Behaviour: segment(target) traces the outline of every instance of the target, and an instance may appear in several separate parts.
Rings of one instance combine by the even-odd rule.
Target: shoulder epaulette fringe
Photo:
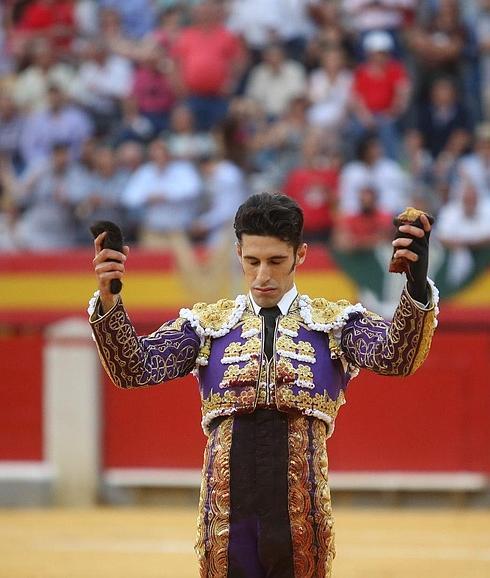
[[[208,337],[218,338],[227,334],[241,319],[247,304],[247,297],[244,295],[239,295],[233,300],[223,299],[211,304],[201,303],[197,303],[190,309],[181,309],[179,313],[180,317],[186,319],[191,325],[203,341]]]

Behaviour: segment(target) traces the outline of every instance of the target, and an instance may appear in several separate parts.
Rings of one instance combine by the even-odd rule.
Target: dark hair
[[[242,234],[275,237],[290,244],[296,252],[303,240],[303,211],[295,201],[285,195],[278,193],[265,193],[251,195],[239,208],[235,216],[234,227],[237,239],[241,242]]]

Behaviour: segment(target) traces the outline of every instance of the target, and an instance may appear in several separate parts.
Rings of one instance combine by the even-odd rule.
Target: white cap
[[[390,52],[394,47],[394,43],[392,37],[386,32],[381,30],[369,32],[366,36],[363,41],[363,47],[366,52]]]

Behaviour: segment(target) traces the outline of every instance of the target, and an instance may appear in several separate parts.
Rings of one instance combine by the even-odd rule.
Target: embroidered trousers
[[[254,413],[228,417],[220,421],[209,437],[205,453],[201,491],[196,549],[199,558],[201,578],[330,578],[334,554],[333,522],[327,473],[326,428],[323,422],[315,418],[289,414],[267,409],[258,409]]]

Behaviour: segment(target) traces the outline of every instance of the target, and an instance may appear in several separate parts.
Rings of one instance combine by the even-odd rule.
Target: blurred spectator
[[[85,140],[82,144],[78,161],[79,165],[83,168],[88,172],[93,172],[95,165],[95,157],[98,144],[98,140],[95,136],[91,136]]]
[[[66,97],[57,86],[49,86],[48,91],[48,106],[46,110],[32,113],[26,120],[21,139],[21,149],[23,160],[28,167],[49,157],[54,143],[59,142],[64,142],[68,144],[71,158],[75,159],[79,157],[82,144],[92,133],[92,123],[85,113],[78,108],[67,103]]]
[[[422,135],[417,129],[410,129],[405,132],[403,143],[403,150],[401,164],[405,171],[411,176],[412,182],[411,202],[418,208],[432,214],[436,213],[439,208],[439,200],[433,186],[433,166],[434,162],[431,153],[424,147],[424,140]]]
[[[24,116],[20,114],[11,95],[6,90],[0,94],[0,155],[5,162],[12,163],[17,173],[21,172],[23,165],[20,149],[20,145],[21,137],[25,120]]]
[[[302,158],[300,164],[288,174],[283,189],[284,193],[298,202],[304,211],[304,236],[306,242],[325,242],[329,239],[333,223],[333,218],[337,197],[339,173],[339,165],[326,155],[323,149],[320,136],[311,132],[304,141],[302,149]]]
[[[411,21],[417,4],[416,0],[342,0],[342,8],[344,21],[350,28],[355,35],[356,41],[356,57],[362,58],[365,48],[363,41],[365,36],[371,31],[380,30],[389,33],[393,40],[393,48],[395,53],[399,58],[401,55],[401,46],[400,31],[406,23]]]
[[[266,47],[263,51],[263,62],[252,68],[246,87],[246,95],[260,102],[266,113],[271,118],[276,118],[284,112],[292,99],[304,93],[306,78],[303,66],[297,62],[286,59],[284,51],[280,44],[273,44]]]
[[[383,211],[379,206],[377,200],[378,195],[376,190],[370,187],[359,188],[358,197],[359,212],[354,214],[340,214],[336,222],[334,233],[334,245],[337,250],[344,251],[354,251],[372,249],[376,248],[381,243],[387,244],[393,237],[393,229],[392,214]]]
[[[126,141],[119,146],[115,151],[117,167],[119,172],[125,177],[125,185],[121,191],[120,199],[130,178],[143,164],[145,156],[145,150],[142,144],[134,141]],[[137,241],[139,224],[137,212],[127,212],[123,206],[124,214],[124,223],[125,227],[124,234],[126,240],[136,243]]]
[[[20,17],[13,32],[13,40],[16,45],[16,52],[23,53],[29,42],[38,38],[49,38],[52,42],[59,57],[63,52],[70,49],[75,30],[74,4],[72,0],[32,0],[23,7]]]
[[[165,138],[166,143],[170,154],[173,158],[192,160],[196,160],[201,157],[212,156],[216,150],[216,144],[215,140],[210,132],[196,132],[194,125],[194,118],[192,112],[188,106],[183,104],[175,106],[171,114],[170,129]]]
[[[483,112],[485,120],[490,120],[490,0],[478,0],[477,4],[478,8],[477,16],[474,25],[478,50],[480,53],[480,85],[481,99],[483,106]]]
[[[133,141],[128,141],[119,146],[116,151],[116,157],[118,168],[128,177],[132,175],[142,165],[144,158],[144,149],[142,145]]]
[[[76,224],[74,216],[74,207],[77,201],[77,194],[80,190],[81,182],[85,177],[83,170],[76,164],[70,162],[70,145],[66,143],[55,143],[48,159],[29,170],[17,187],[17,204],[24,211],[19,218],[15,230],[15,240],[19,248],[33,250],[44,250],[59,249],[72,246],[76,243]]]
[[[325,129],[338,131],[346,121],[353,80],[351,71],[347,68],[343,51],[337,47],[330,47],[323,51],[321,59],[321,67],[311,73],[309,80],[308,95],[311,105],[308,114],[308,120],[311,125],[321,127]]]
[[[435,233],[440,241],[449,250],[447,278],[454,285],[458,285],[472,274],[475,264],[475,257],[478,250],[490,246],[490,197],[482,198],[471,181],[466,180],[461,188],[459,198],[452,200],[441,208],[436,225]]]
[[[310,7],[317,4],[317,0],[301,0],[293,2],[289,0],[269,0],[265,2],[261,0],[231,0],[229,10],[230,16],[228,22],[229,28],[237,34],[243,36],[247,44],[257,56],[268,45],[272,42],[280,42],[285,45],[289,57],[297,59],[301,58],[307,39],[311,37],[314,31],[313,23],[310,17]]]
[[[91,238],[89,231],[90,225],[99,220],[108,220],[117,223],[125,230],[124,214],[121,199],[122,192],[130,176],[118,168],[114,151],[110,147],[102,145],[96,148],[94,159],[94,171],[90,174],[84,186],[84,190],[74,211],[79,222],[79,239],[88,243]]]
[[[467,37],[466,31],[460,19],[459,7],[457,0],[446,0],[437,3],[433,8],[428,23],[412,27],[407,36],[407,42],[415,62],[415,76],[416,81],[415,98],[417,103],[423,103],[428,97],[429,87],[436,76],[444,75],[453,79],[460,88],[462,84],[462,73],[464,50]]]
[[[155,129],[150,120],[139,111],[135,97],[129,97],[122,100],[121,105],[121,118],[118,122],[114,124],[112,136],[112,140],[116,146],[127,141],[136,141],[142,143],[148,143],[155,135]]]
[[[202,192],[202,183],[198,172],[193,164],[184,160],[173,160],[170,156],[166,146],[161,140],[156,139],[149,145],[149,152],[150,162],[146,163],[132,175],[123,193],[123,203],[134,216],[136,214],[140,224],[140,242],[142,246],[150,248],[161,248],[167,246],[170,233],[174,231],[186,231],[197,216]]]
[[[18,105],[28,111],[45,109],[48,103],[48,86],[57,85],[66,94],[70,88],[74,78],[75,72],[72,67],[56,60],[52,44],[46,39],[40,38],[31,45],[30,54],[31,63],[17,75],[14,86],[14,97]]]
[[[181,31],[183,18],[182,8],[180,4],[168,7],[162,11],[158,19],[158,24],[155,29],[150,32],[144,39],[146,45],[157,45],[163,48],[167,54],[171,54],[175,43]]]
[[[456,132],[464,132],[469,140],[471,127],[467,111],[458,97],[457,90],[452,79],[443,77],[435,80],[431,86],[429,102],[420,105],[417,125],[418,129],[423,136],[425,148],[429,150],[433,158],[437,158],[442,153]]]
[[[125,34],[128,38],[135,39],[141,39],[155,28],[156,17],[153,0],[99,0],[101,8],[111,8],[115,10],[119,13]]]
[[[79,36],[83,38],[94,37],[97,35],[99,29],[98,10],[98,0],[79,0],[75,2],[74,12],[74,16],[76,28]]]
[[[462,181],[469,181],[475,186],[478,193],[482,198],[490,198],[490,123],[481,123],[476,130],[476,139],[474,152],[462,158],[459,162],[457,167],[458,179],[455,184],[452,197],[456,195]]]
[[[214,155],[201,158],[200,167],[203,180],[203,185],[205,209],[192,223],[190,230],[194,238],[205,240],[209,245],[214,245],[220,241],[224,233],[228,233],[232,225],[234,216],[238,208],[248,195],[248,189],[244,173],[237,165],[228,159],[221,157],[217,151]]]
[[[352,48],[351,39],[347,31],[342,25],[342,19],[339,3],[335,2],[322,2],[313,4],[310,8],[311,13],[317,26],[314,34],[309,40],[306,46],[302,61],[309,72],[310,72],[322,66],[322,61],[325,50],[332,48],[341,50],[350,58],[352,55]]]
[[[400,135],[397,124],[408,105],[409,99],[410,85],[407,73],[403,64],[390,56],[393,46],[393,39],[385,31],[374,31],[366,35],[363,42],[363,46],[366,52],[366,62],[357,66],[354,73],[354,80],[352,102],[355,118],[354,133],[361,135],[366,131],[377,130],[386,154],[395,159],[399,157],[399,149]]]
[[[228,99],[232,94],[242,73],[244,62],[243,50],[238,39],[223,26],[221,15],[221,8],[215,0],[205,0],[193,9],[193,24],[183,29],[174,46],[173,52],[181,78],[182,89],[187,97],[187,103],[193,112],[198,130],[208,130],[224,119],[228,108]]]
[[[490,197],[482,198],[471,181],[466,180],[461,189],[458,198],[450,201],[439,212],[436,229],[437,237],[446,247],[453,249],[464,247],[470,248],[490,245]]]
[[[151,122],[155,134],[167,129],[169,125],[170,112],[175,100],[174,87],[173,66],[171,61],[167,59],[164,49],[157,45],[147,47],[134,73],[132,94],[135,99],[139,112]]]
[[[432,171],[433,173],[434,190],[438,199],[439,205],[446,203],[458,181],[458,169],[461,160],[468,151],[470,143],[467,133],[464,131],[455,131],[447,143],[444,150],[435,160]]]
[[[339,189],[339,211],[344,214],[355,214],[361,212],[360,191],[366,189],[374,189],[377,193],[377,203],[381,211],[393,215],[398,213],[405,208],[410,197],[411,185],[409,175],[404,172],[398,163],[384,156],[382,147],[378,138],[372,135],[368,135],[358,144],[357,159],[346,164],[341,171]]]
[[[142,42],[138,40],[128,37],[122,25],[120,13],[114,8],[101,8],[98,19],[99,29],[98,34],[103,40],[109,53],[116,54],[131,59],[138,59],[140,55],[139,53],[142,47]]]
[[[287,173],[298,164],[301,157],[301,149],[308,130],[306,116],[308,101],[303,97],[297,97],[292,100],[284,114],[275,122],[270,125],[263,125],[260,130],[256,133],[250,143],[253,152],[252,165],[260,175],[258,182],[261,189],[274,189],[280,187]]]
[[[74,99],[86,108],[92,117],[98,133],[105,134],[111,129],[119,114],[120,101],[130,94],[133,80],[132,66],[129,60],[124,57],[110,53],[106,45],[103,41],[94,40],[86,43],[83,53],[83,59],[72,87],[71,94]]]

